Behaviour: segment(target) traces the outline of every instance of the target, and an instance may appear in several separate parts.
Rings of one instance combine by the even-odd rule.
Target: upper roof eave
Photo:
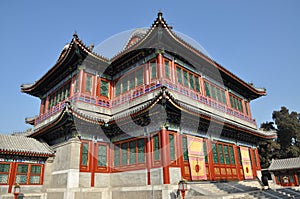
[[[148,38],[150,38],[156,28],[163,28],[175,42],[192,52],[203,59],[207,62],[214,66],[216,68],[222,73],[232,78],[243,87],[247,90],[249,91],[249,99],[251,100],[266,95],[266,90],[264,89],[255,88],[252,84],[247,83],[232,73],[203,53],[185,41],[180,37],[172,31],[172,27],[168,26],[167,22],[163,19],[161,11],[160,13],[159,11],[158,16],[154,22],[153,23],[150,29],[145,33],[144,37],[132,45],[122,51],[116,55],[112,58],[111,57],[111,62],[113,62],[119,59],[131,51],[137,50],[137,49],[141,48]]]
[[[35,91],[34,90],[41,84],[50,76],[60,67],[65,64],[68,59],[70,59],[74,53],[78,48],[89,56],[96,59],[97,60],[104,63],[108,63],[109,59],[95,53],[84,44],[78,37],[76,33],[75,32],[71,41],[68,45],[67,49],[64,48],[55,64],[38,80],[31,84],[22,84],[21,87],[21,92],[22,92],[35,96],[39,97]]]

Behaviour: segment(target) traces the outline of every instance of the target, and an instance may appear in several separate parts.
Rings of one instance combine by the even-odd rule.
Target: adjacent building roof
[[[296,157],[298,158],[279,159],[275,160],[273,158],[268,170],[271,171],[284,170],[295,169],[299,169],[300,167],[300,157]]]
[[[50,147],[45,143],[40,142],[36,139],[22,136],[12,135],[6,135],[0,134],[0,154],[9,154],[13,153],[17,155],[22,155],[41,156],[45,156],[49,157],[54,155],[54,153]]]

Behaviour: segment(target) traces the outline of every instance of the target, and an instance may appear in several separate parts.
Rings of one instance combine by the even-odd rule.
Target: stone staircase
[[[190,190],[186,194],[186,199],[232,199],[236,198],[243,199],[286,199],[293,198],[300,199],[300,188],[296,187],[289,188],[283,187],[270,183],[271,189],[263,190],[259,182],[255,180],[250,181],[228,182],[215,182],[213,183],[209,182],[189,183]]]

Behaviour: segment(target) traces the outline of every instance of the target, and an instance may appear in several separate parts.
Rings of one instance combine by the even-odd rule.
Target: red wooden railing
[[[147,85],[143,85],[135,88],[120,95],[110,100],[108,99],[96,98],[86,94],[76,93],[68,99],[70,102],[74,102],[79,101],[107,108],[111,108],[116,107],[129,101],[144,95],[144,94],[149,93],[163,86],[167,87],[168,89],[176,92],[186,96],[207,106],[211,107],[220,111],[226,114],[232,115],[239,118],[252,124],[256,124],[256,121],[243,113],[231,108],[224,104],[212,99],[205,96],[200,93],[190,89],[184,86],[179,84],[175,84],[167,79],[163,79],[154,81]],[[48,110],[46,113],[39,115],[36,119],[35,123],[37,124],[41,122],[50,117],[61,110],[65,107],[65,101],[62,101]]]

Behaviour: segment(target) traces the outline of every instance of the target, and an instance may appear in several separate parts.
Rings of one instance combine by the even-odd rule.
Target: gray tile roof
[[[40,156],[52,156],[54,153],[50,147],[45,143],[40,142],[33,138],[26,137],[24,136],[8,135],[0,134],[0,153],[5,153],[28,154]]]
[[[300,157],[296,157],[298,158],[279,159],[275,160],[273,158],[268,170],[271,171],[281,170],[292,169],[296,169],[300,168]]]

